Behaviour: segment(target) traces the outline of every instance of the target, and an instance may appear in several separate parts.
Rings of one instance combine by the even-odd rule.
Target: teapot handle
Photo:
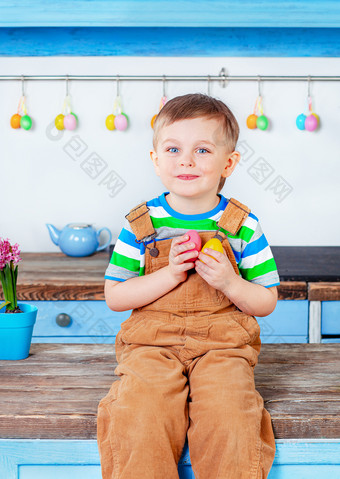
[[[100,251],[106,248],[111,242],[112,236],[111,232],[107,227],[103,227],[96,232],[98,241],[99,243],[100,237],[100,233],[105,230],[106,231],[109,233],[109,238],[107,242],[103,245],[98,247],[96,250],[96,251]]]

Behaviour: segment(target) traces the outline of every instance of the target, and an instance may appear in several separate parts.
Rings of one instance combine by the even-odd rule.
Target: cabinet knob
[[[56,323],[61,327],[65,327],[69,326],[71,322],[71,318],[68,314],[64,313],[61,313],[56,316]]]

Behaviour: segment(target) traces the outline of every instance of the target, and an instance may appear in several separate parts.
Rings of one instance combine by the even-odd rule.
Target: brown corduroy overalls
[[[121,378],[112,384],[109,392],[100,402],[98,408],[97,435],[103,479],[178,479],[178,464],[187,436],[191,463],[196,479],[266,479],[275,457],[275,443],[270,414],[264,407],[263,399],[255,388],[254,373],[261,347],[260,328],[254,316],[243,313],[221,292],[212,287],[193,269],[188,272],[187,279],[156,301],[134,310],[131,315],[122,325],[115,342],[118,365],[114,372]],[[232,234],[236,234],[250,211],[246,206],[231,198],[217,225]],[[145,201],[127,215],[138,242],[155,233]],[[146,247],[145,274],[150,274],[168,264],[171,238],[153,242],[160,254],[153,256],[155,249]],[[239,274],[235,258],[227,237],[221,241],[235,272]],[[203,244],[217,232],[199,232]]]

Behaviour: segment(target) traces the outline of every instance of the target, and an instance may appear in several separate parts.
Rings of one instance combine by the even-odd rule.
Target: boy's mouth
[[[192,180],[196,178],[198,178],[198,176],[196,175],[180,175],[176,177],[183,180]]]

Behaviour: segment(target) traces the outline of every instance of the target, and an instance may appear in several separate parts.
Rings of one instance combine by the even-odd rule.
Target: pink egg
[[[193,230],[190,230],[186,233],[189,237],[189,239],[183,243],[181,244],[190,243],[188,242],[196,244],[194,248],[187,251],[185,252],[187,253],[196,250],[196,251],[200,251],[201,249],[201,239],[197,231]],[[195,258],[194,259],[190,259],[185,261],[186,262],[194,262]]]
[[[313,131],[317,128],[318,124],[317,118],[312,114],[308,116],[307,117],[305,121],[305,129],[309,131]]]
[[[117,115],[114,120],[114,124],[117,130],[123,131],[124,130],[127,128],[128,122],[126,116],[122,114],[118,115]]]
[[[68,130],[74,130],[76,127],[76,119],[74,115],[73,114],[69,114],[64,117],[64,128]]]

